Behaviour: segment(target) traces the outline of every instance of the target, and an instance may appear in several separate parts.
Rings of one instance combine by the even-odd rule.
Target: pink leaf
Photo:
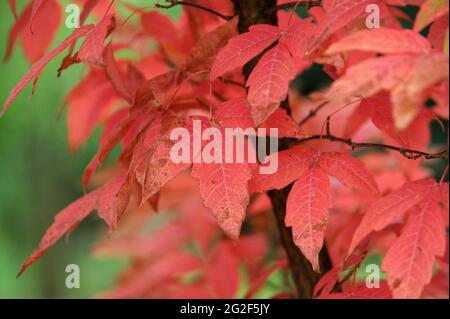
[[[249,105],[245,97],[241,97],[227,101],[215,107],[213,113],[213,119],[215,123],[224,128],[241,128],[244,130],[248,128],[254,128],[254,125]],[[299,125],[294,120],[284,109],[279,108],[259,127],[266,129],[266,136],[270,135],[270,129],[278,128],[278,138],[288,137],[295,138],[299,138],[304,136],[303,132]]]
[[[186,59],[185,66],[188,71],[192,73],[204,70],[210,69],[219,51],[227,44],[228,40],[237,35],[237,26],[238,20],[235,18],[225,24],[218,27],[212,31],[203,35],[192,49]]]
[[[23,30],[21,36],[24,52],[28,60],[33,63],[42,58],[51,44],[58,31],[62,17],[60,4],[56,1],[52,0],[48,0],[44,2],[35,16],[33,24],[34,28],[34,33],[27,29]],[[53,17],[50,20],[49,17]]]
[[[269,155],[269,161],[275,161],[278,156],[278,170],[273,174],[268,175],[266,174],[260,174],[258,167],[253,172],[253,177],[249,184],[249,187],[252,192],[262,192],[274,189],[282,189],[301,177],[304,173],[310,169],[314,162],[316,153],[314,150],[300,146],[296,146],[287,150],[279,152],[280,153]]]
[[[395,55],[391,56],[386,56],[379,58],[371,58],[350,67],[344,75],[333,83],[329,93],[333,99],[346,99],[358,96],[367,98],[383,90],[389,90],[398,85],[399,82],[404,79],[412,67],[414,56],[410,55]]]
[[[223,103],[214,108],[213,115],[213,119],[215,123],[224,128],[240,128],[244,129],[253,127],[254,125],[252,120],[249,106],[245,97],[240,97],[235,99],[230,100]]]
[[[432,50],[428,40],[412,30],[400,30],[385,28],[380,28],[378,29],[370,29],[364,30],[354,33],[335,43],[328,48],[326,52],[328,54],[336,54],[341,52],[354,51],[367,51],[383,53],[428,53]]]
[[[178,32],[174,24],[170,18],[166,15],[154,11],[152,12],[148,12],[141,15],[141,24],[145,33],[153,37],[160,43],[167,43],[174,42],[177,38]]]
[[[369,4],[374,0],[341,0],[337,1],[330,1],[330,3],[326,5],[324,3],[325,13],[317,26],[317,30],[314,36],[314,40],[311,44],[309,49],[310,53],[312,51],[331,35],[340,29],[352,23],[357,19],[362,17],[368,4]]]
[[[449,4],[448,0],[427,0],[421,7],[419,12],[417,15],[416,20],[414,26],[414,31],[420,31],[424,28],[429,24],[445,14],[449,12]]]
[[[403,299],[410,298],[416,299],[420,297],[423,290],[424,286],[430,282],[432,278],[435,257],[444,255],[446,246],[446,228],[437,205],[432,196],[413,209],[410,215],[401,235],[388,250],[383,262],[382,268],[387,274],[387,280],[393,292],[394,297]]]
[[[286,110],[282,108],[278,108],[274,113],[272,113],[260,127],[267,129],[268,136],[272,127],[278,129],[278,138],[300,138],[305,136],[301,128],[295,121],[292,117],[287,114]]]
[[[39,246],[25,262],[22,266],[17,275],[19,276],[33,263],[38,259],[66,233],[74,230],[78,224],[82,221],[94,210],[98,210],[99,214],[107,223],[113,229],[117,224],[118,220],[123,213],[128,203],[130,194],[131,194],[127,188],[123,188],[126,171],[122,171],[108,183],[72,203],[56,215],[54,223],[48,229],[40,242]]]
[[[401,84],[394,88],[391,95],[391,99],[393,104],[393,112],[396,128],[403,129],[407,127],[419,112],[422,104],[428,96],[428,90],[434,86],[438,85],[449,78],[449,59],[448,54],[430,54],[418,56],[414,59],[414,63],[406,78],[401,79]]]
[[[248,99],[251,109],[253,119],[256,126],[261,124],[277,109],[281,102],[286,98],[290,82],[295,77],[293,60],[285,45],[280,44],[266,53],[263,56],[251,74],[247,82],[249,88]]]
[[[276,41],[280,35],[280,31],[276,26],[261,24],[263,25],[255,25],[251,26],[249,32],[240,35],[231,39],[228,43],[219,53],[212,66],[210,76],[211,80],[214,80],[226,73],[244,65]]]
[[[402,188],[381,198],[374,203],[365,214],[360,224],[354,234],[349,250],[349,255],[353,252],[357,245],[373,231],[379,231],[391,224],[400,220],[406,212],[424,199],[429,196],[435,184],[434,179],[428,179],[424,180],[416,181],[406,183]]]
[[[105,65],[105,73],[117,93],[130,103],[132,102],[132,92],[130,92],[128,87],[126,86],[123,75],[120,70],[118,66],[114,57],[114,53],[111,42],[104,48],[103,58]]]
[[[27,6],[16,20],[9,32],[7,46],[4,58],[4,60],[9,60],[11,56],[19,35],[26,29],[27,23],[29,21],[31,14],[31,6]]]
[[[13,89],[7,99],[0,114],[0,118],[4,114],[14,100],[23,89],[33,78],[36,82],[43,69],[52,59],[63,51],[69,46],[73,43],[79,38],[89,33],[93,29],[92,25],[88,25],[77,29],[56,48],[47,54],[38,61],[33,64],[31,68]]]
[[[115,19],[113,15],[109,15],[99,22],[86,37],[79,50],[78,55],[79,60],[85,62],[97,64],[104,64],[103,59],[103,53],[104,47],[103,43],[105,39],[112,31],[115,27]]]
[[[117,100],[117,96],[101,70],[94,70],[78,84],[69,94],[66,98],[68,111],[66,120],[68,129],[68,140],[71,151],[74,152],[89,139],[92,132],[97,125],[104,114],[108,114],[112,106]],[[93,86],[97,90],[92,90]]]
[[[310,261],[315,271],[320,272],[319,259],[319,254],[323,245],[325,229],[328,221],[328,209],[332,205],[331,200],[329,180],[325,173],[321,169],[313,168],[303,175],[299,180],[295,182],[290,192],[287,200],[285,225],[292,228],[293,238],[295,243],[300,249],[305,257]]]
[[[221,298],[230,299],[235,298],[238,291],[240,278],[239,277],[239,261],[232,242],[222,240],[218,243],[212,259],[208,263],[206,273],[206,278],[217,298]],[[227,274],[225,275],[219,275],[221,274]]]
[[[238,163],[233,159],[227,157],[227,152],[225,152],[225,144],[218,138],[209,142],[208,145],[214,146],[222,151],[222,157],[220,163],[206,163],[204,160],[200,163],[194,163],[191,175],[199,180],[200,194],[206,207],[210,208],[219,225],[230,238],[237,241],[239,237],[241,226],[244,220],[247,207],[249,203],[249,199],[248,182],[251,177],[251,169],[247,163]],[[206,146],[203,150],[205,153]]]
[[[191,163],[175,163],[171,158],[171,151],[172,147],[176,142],[170,139],[170,135],[173,129],[177,128],[186,127],[186,121],[182,118],[180,118],[173,114],[167,114],[161,119],[152,121],[152,123],[141,136],[134,149],[132,162],[130,165],[130,170],[131,174],[135,175],[136,180],[142,188],[142,192],[141,205],[145,203],[149,198],[158,193],[163,186],[182,172],[190,167]]]
[[[32,8],[31,15],[29,23],[29,29],[31,33],[33,33],[32,28],[33,23],[36,16],[41,6],[43,5],[44,1],[45,0],[33,0],[32,4]]]
[[[316,25],[304,20],[300,20],[299,22],[290,26],[285,35],[283,39],[289,50],[293,57],[304,57],[316,30]]]
[[[332,152],[334,153],[323,153],[320,157],[320,166],[329,174],[337,178],[343,184],[356,189],[372,193],[379,194],[379,189],[373,177],[360,160],[349,155],[342,153]]]

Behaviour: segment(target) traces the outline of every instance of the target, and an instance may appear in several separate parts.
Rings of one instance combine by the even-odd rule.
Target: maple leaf
[[[265,128],[269,133],[271,128],[278,128],[278,138],[300,138],[306,136],[301,128],[292,117],[288,115],[286,110],[282,108],[277,108],[275,112],[270,115],[266,120],[259,128]]]
[[[22,45],[25,55],[30,63],[34,63],[42,57],[51,44],[55,36],[61,20],[61,8],[58,2],[54,0],[49,0],[41,4],[43,5],[33,18],[36,32],[32,33],[30,29],[26,27],[31,18],[34,3],[30,3],[22,12],[11,29],[9,35],[7,49],[5,55],[5,60],[7,60],[11,57],[14,46],[19,36],[21,40]],[[48,19],[48,16],[52,16],[52,19]]]
[[[297,57],[304,57],[316,31],[317,26],[305,20],[300,20],[298,23],[294,24],[288,28],[285,34],[282,38],[282,42],[286,44],[292,56]]]
[[[41,4],[38,12],[31,13],[30,24],[30,29],[23,30],[21,35],[24,52],[30,62],[33,63],[40,59],[45,53],[51,44],[57,32],[62,17],[60,4],[57,1],[49,0]],[[31,33],[31,23],[33,23],[34,31]],[[51,15],[52,19],[47,18]],[[33,10],[35,9],[33,4]]]
[[[94,9],[100,1],[101,0],[86,0],[84,4],[83,9],[80,15],[80,25],[83,25],[89,15]]]
[[[332,153],[324,153],[320,155],[320,167],[326,171],[329,174],[337,178],[342,183],[353,188],[372,193],[379,194],[379,189],[372,175],[368,172],[363,163],[358,159],[343,153],[334,152]]]
[[[189,238],[190,235],[188,229],[180,223],[172,223],[151,232],[150,234],[142,235],[131,234],[122,237],[104,241],[104,242],[97,244],[94,249],[94,254],[97,256],[106,257],[127,257],[143,259],[154,258],[159,258],[168,252],[182,247]]]
[[[250,108],[245,97],[240,97],[222,103],[214,107],[213,114],[213,122],[224,128],[240,128],[244,129],[251,128],[255,127],[251,114]],[[270,136],[270,129],[278,128],[278,138],[288,137],[297,138],[304,136],[303,132],[300,127],[284,109],[278,108],[273,114],[269,116],[265,122],[259,127],[266,129],[266,135]]]
[[[169,43],[174,41],[177,37],[178,33],[176,27],[172,21],[167,16],[155,11],[147,12],[141,15],[141,24],[144,31],[149,35],[153,37],[160,43]]]
[[[314,150],[300,146],[296,146],[286,150],[282,151],[277,154],[272,154],[268,156],[268,160],[272,161],[271,157],[278,156],[278,170],[273,174],[268,175],[266,174],[260,174],[258,167],[253,170],[253,175],[248,188],[253,192],[262,192],[275,189],[282,189],[290,184],[302,176],[310,169],[314,162],[316,153]]]
[[[169,281],[183,274],[200,270],[204,263],[197,257],[185,252],[174,251],[165,255],[151,263],[148,262],[143,264],[138,271],[127,276],[127,280],[120,284],[118,287],[104,295],[103,297],[108,298],[120,299],[137,297],[146,295],[150,291],[158,291],[158,287],[166,286]]]
[[[338,99],[342,99],[346,97],[355,96],[369,97],[383,90],[390,90],[399,83],[411,69],[413,62],[413,57],[409,55],[408,56],[400,55],[393,55],[379,58],[370,58],[349,68],[343,77],[340,78],[331,85],[329,96]]]
[[[339,41],[334,43],[326,50],[326,54],[336,54],[341,52],[354,51],[369,51],[383,53],[423,53],[425,54],[431,52],[431,47],[427,39],[415,32],[410,30],[399,30],[387,28],[381,28],[375,29],[362,30],[352,34]]]
[[[379,288],[373,289],[375,288],[369,288],[365,285],[352,285],[350,288],[346,288],[344,292],[330,293],[321,294],[317,299],[392,299],[392,294],[387,284],[385,283],[381,283]]]
[[[117,93],[130,103],[132,103],[133,96],[133,92],[130,92],[130,90],[125,83],[123,74],[121,73],[114,57],[113,47],[110,42],[104,49],[103,55],[103,59],[105,66],[105,73]]]
[[[448,0],[426,0],[422,5],[417,15],[416,20],[414,26],[414,30],[420,31],[429,24],[449,11],[449,4]]]
[[[449,183],[447,182],[448,183],[443,183],[439,185],[439,190],[442,206],[443,204],[444,209],[448,211],[449,209]]]
[[[324,5],[325,12],[317,26],[317,30],[314,36],[314,41],[311,42],[308,51],[311,52],[316,48],[332,34],[345,26],[350,24],[363,15],[367,6],[372,1],[368,0],[341,0],[339,1],[330,1]]]
[[[7,46],[4,58],[5,61],[9,60],[11,56],[16,42],[19,36],[23,31],[26,27],[31,15],[31,7],[29,4],[23,11],[19,17],[18,17],[13,25],[10,30],[8,36]]]
[[[31,17],[30,15],[29,28],[30,32],[33,33],[32,28],[34,20],[38,12],[41,8],[44,3],[44,0],[33,0],[31,6],[32,4]]]
[[[429,196],[435,184],[434,179],[426,179],[417,181],[409,182],[404,185],[400,189],[381,198],[374,203],[365,214],[359,226],[355,231],[349,250],[349,255],[353,252],[357,245],[368,235],[374,231],[380,231],[389,225],[398,221],[403,217],[406,212],[424,199]]]
[[[251,109],[253,119],[256,126],[261,124],[277,109],[280,104],[287,96],[290,81],[295,77],[293,61],[291,56],[285,45],[279,44],[274,48],[265,53],[256,66],[249,77],[247,83],[247,87],[249,87],[248,99]]]
[[[68,206],[56,215],[54,223],[48,229],[44,235],[38,247],[21,267],[17,275],[19,276],[33,263],[38,259],[66,233],[74,230],[78,225],[82,221],[94,210],[98,210],[98,215],[105,220],[111,229],[115,228],[128,203],[132,191],[124,184],[127,171],[123,170],[116,175],[112,180],[101,187],[85,195]]]
[[[176,142],[170,139],[170,135],[173,129],[186,126],[186,120],[173,114],[166,114],[166,116],[161,115],[153,121],[151,125],[141,135],[134,149],[130,166],[130,174],[134,175],[141,188],[142,196],[141,201],[141,205],[145,203],[148,199],[160,191],[161,187],[192,165],[188,163],[177,163],[173,162],[170,156],[172,147]]]
[[[108,113],[113,104],[117,101],[117,97],[105,77],[103,72],[97,71],[93,71],[74,88],[64,100],[68,105],[68,113],[66,118],[68,130],[68,140],[71,151],[74,152],[89,139],[89,137],[101,118],[106,113]],[[96,90],[92,90],[92,87],[96,87]]]
[[[228,158],[229,154],[225,150],[225,143],[220,139],[215,139],[207,144],[216,149],[221,148],[222,158],[218,163],[207,163],[203,161],[193,164],[192,172],[192,176],[198,179],[199,184],[200,194],[204,202],[205,206],[211,209],[213,215],[224,232],[232,239],[236,241],[238,240],[242,223],[245,218],[246,209],[249,203],[249,199],[248,182],[251,177],[251,169],[248,163],[238,163],[231,158]]]
[[[354,96],[368,97],[372,96],[384,90],[391,90],[391,98],[393,105],[394,120],[397,129],[403,129],[407,127],[418,113],[421,105],[429,94],[428,90],[432,87],[448,79],[448,57],[442,54],[413,55],[410,54],[406,55],[398,55],[386,56],[379,58],[370,58],[348,69],[345,75],[333,83],[329,93],[330,97],[342,101]],[[431,74],[428,72],[434,70]]]
[[[239,286],[239,260],[232,243],[225,241],[220,241],[217,245],[214,255],[207,263],[206,278],[212,289],[217,297],[220,298],[230,299],[236,297]],[[227,274],[225,276],[217,276],[217,273]]]
[[[103,65],[103,51],[104,49],[103,42],[108,35],[114,30],[115,26],[115,19],[114,15],[108,15],[97,24],[86,37],[80,48],[77,56],[79,60],[84,62]]]
[[[151,79],[144,82],[137,90],[134,97],[133,104],[137,106],[147,104],[149,100],[153,100],[158,104],[156,105],[168,106],[172,99],[175,91],[177,87],[178,82],[176,73],[171,71],[157,76]]]
[[[287,261],[285,260],[280,260],[268,269],[263,272],[258,278],[254,280],[252,284],[249,288],[245,296],[245,299],[249,299],[252,298],[269,278],[272,274],[281,269],[287,267]]]
[[[128,144],[135,140],[136,138],[146,126],[150,120],[154,118],[153,114],[149,114],[142,110],[130,111],[126,109],[121,109],[111,116],[106,125],[102,134],[97,152],[86,168],[82,178],[82,185],[84,189],[86,189],[94,173],[98,167],[107,157],[116,145],[121,141],[127,140]],[[127,143],[123,143],[123,147],[126,149],[128,147]]]
[[[214,30],[202,36],[196,44],[190,51],[185,63],[185,67],[187,71],[194,73],[202,70],[206,70],[210,69],[219,51],[226,45],[229,40],[237,34],[237,29],[238,19],[235,18],[223,25],[218,27]]]
[[[213,112],[213,121],[217,124],[222,127],[237,128],[239,127],[243,129],[254,127],[254,124],[251,115],[250,109],[246,99],[246,97],[239,97],[222,103],[214,107]]]
[[[443,52],[449,54],[449,17],[448,13],[443,16],[437,19],[430,27],[429,32],[427,38],[430,42],[433,47],[438,51]]]
[[[231,39],[228,43],[218,54],[211,68],[210,79],[214,80],[226,73],[244,65],[276,41],[277,41],[281,32],[276,26],[262,24],[250,26],[249,32],[242,34]]]
[[[429,55],[422,55],[415,58],[413,66],[401,84],[393,89],[391,97],[393,104],[393,110],[394,120],[397,128],[402,129],[407,127],[418,113],[421,105],[426,99],[428,95],[427,90],[436,85],[449,78],[449,59],[447,55],[441,54],[431,54]]]
[[[393,297],[403,299],[420,297],[424,286],[430,282],[432,278],[435,257],[444,255],[446,247],[446,228],[442,219],[440,211],[434,198],[431,195],[427,200],[423,201],[417,208],[413,208],[401,235],[389,249],[383,261],[382,269],[387,273],[387,280],[393,292]]]
[[[35,84],[41,73],[43,69],[52,59],[63,51],[81,37],[85,36],[87,34],[92,30],[93,26],[92,25],[88,25],[83,27],[75,29],[72,34],[68,37],[52,51],[48,53],[43,57],[33,64],[31,68],[24,76],[16,85],[11,92],[6,101],[0,114],[0,118],[4,114],[14,100],[27,84],[33,79]]]
[[[316,284],[314,288],[313,295],[316,297],[318,297],[330,294],[337,283],[339,279],[339,276],[341,272],[341,268],[339,267],[333,267],[333,268],[323,275]]]
[[[326,174],[320,168],[313,168],[308,171],[298,180],[294,184],[288,196],[286,207],[286,213],[285,222],[286,226],[291,227],[294,241],[301,251],[303,255],[307,258],[316,272],[320,272],[319,259],[319,254],[323,245],[325,230],[328,219],[328,209],[332,205],[331,200],[329,180]]]

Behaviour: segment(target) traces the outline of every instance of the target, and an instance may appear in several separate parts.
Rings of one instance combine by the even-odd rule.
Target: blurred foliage
[[[70,244],[62,241],[49,251],[41,261],[37,263],[18,279],[14,277],[20,266],[36,247],[45,231],[52,222],[56,213],[82,195],[81,178],[84,169],[95,153],[98,143],[98,131],[87,145],[75,154],[71,154],[67,145],[65,114],[58,118],[57,114],[65,96],[81,79],[85,71],[84,66],[76,65],[65,71],[59,79],[56,75],[56,71],[65,55],[63,54],[51,61],[39,78],[36,93],[32,97],[30,85],[25,89],[0,121],[0,298],[83,298],[92,297],[113,286],[119,272],[127,263],[123,260],[113,260],[97,259],[90,255],[91,246],[107,237],[107,227],[94,215],[80,225],[70,238]],[[10,61],[0,61],[0,102],[4,102],[12,88],[30,68],[19,45],[17,45]],[[6,52],[7,35],[14,22],[14,18],[6,1],[0,1],[0,57]],[[80,265],[81,289],[67,289],[65,285],[66,267],[69,263]],[[70,34],[72,30],[61,27],[52,47],[59,43]],[[179,16],[181,8],[166,10],[173,17]],[[130,0],[125,1],[136,6],[143,6],[143,0]],[[19,14],[28,1],[17,1]],[[128,23],[136,23],[138,19],[136,14]],[[124,17],[130,15],[129,11],[118,12]],[[63,0],[67,5],[71,1]],[[93,22],[91,17],[87,22]]]
[[[82,195],[81,182],[80,178],[86,165],[95,153],[98,137],[94,136],[86,147],[82,149],[76,154],[70,154],[66,139],[66,127],[64,116],[58,119],[56,115],[65,95],[80,79],[83,74],[83,66],[75,66],[64,72],[60,79],[55,76],[63,54],[49,64],[40,77],[35,95],[31,97],[31,87],[27,87],[0,121],[0,298],[45,298],[90,297],[112,286],[116,279],[116,275],[126,262],[96,259],[89,254],[91,246],[107,236],[107,228],[98,218],[93,217],[84,222],[70,238],[70,245],[63,242],[58,243],[41,261],[32,267],[17,280],[15,275],[21,264],[38,244],[41,237],[53,220],[55,214],[69,203]],[[20,46],[17,46],[10,61],[0,63],[0,101],[5,101],[10,91],[30,67],[26,61]],[[8,31],[14,20],[6,1],[0,1],[0,55],[4,56]],[[69,289],[65,288],[66,266],[73,263],[80,266],[81,289]],[[72,30],[61,28],[53,44],[63,40]],[[19,12],[27,2],[19,0]]]

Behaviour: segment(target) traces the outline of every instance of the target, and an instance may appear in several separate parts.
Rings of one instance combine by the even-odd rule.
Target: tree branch
[[[415,160],[421,158],[428,159],[426,160],[436,159],[449,160],[449,155],[448,150],[444,150],[440,152],[436,153],[428,153],[416,150],[389,145],[385,144],[375,143],[361,143],[355,142],[351,139],[344,138],[335,136],[331,134],[327,127],[327,133],[323,135],[315,135],[302,139],[298,139],[292,143],[295,145],[298,145],[309,141],[316,140],[327,140],[333,142],[338,142],[346,144],[352,148],[352,150],[363,148],[380,148],[387,149],[395,151],[399,153],[406,158]]]
[[[291,2],[279,5],[274,9],[277,11],[281,10],[285,10],[294,9],[297,5],[298,1],[295,1]],[[298,4],[298,7],[302,6],[306,6],[308,8],[315,7],[313,6],[318,6],[322,5],[322,1],[320,0],[316,0],[318,1],[310,1],[302,2]]]
[[[305,124],[307,122],[312,118],[316,116],[320,110],[324,108],[330,101],[326,101],[320,104],[314,109],[310,110],[309,114],[302,120],[298,123],[301,126]]]
[[[210,8],[202,6],[197,4],[184,1],[172,0],[168,0],[166,1],[170,3],[166,5],[165,5],[157,3],[156,6],[157,8],[168,9],[172,8],[178,5],[181,5],[193,7],[207,12],[217,16],[227,21],[228,21],[234,18],[234,16],[228,16],[220,13]]]
[[[280,236],[280,239],[287,256],[292,276],[297,292],[297,297],[302,298],[312,298],[314,288],[322,275],[314,271],[310,263],[295,244],[293,238],[291,229],[285,225],[286,205],[287,197],[291,188],[289,186],[281,190],[273,190],[268,193],[271,200]],[[238,28],[240,33],[247,32],[250,26],[256,24],[268,24],[277,25],[277,7],[276,0],[233,0],[236,14],[239,14],[239,23]],[[331,261],[325,244],[321,251],[319,260],[321,272],[325,273],[332,268]],[[262,55],[260,55],[245,65],[244,70],[245,79],[248,77]],[[285,141],[281,141],[280,146],[280,150],[287,149],[289,145]],[[288,101],[286,99],[282,104],[289,113]]]

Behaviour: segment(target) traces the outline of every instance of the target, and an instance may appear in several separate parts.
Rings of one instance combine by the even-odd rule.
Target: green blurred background
[[[91,140],[88,145],[75,154],[69,152],[66,136],[66,125],[64,117],[56,118],[57,110],[69,90],[79,81],[82,74],[82,66],[78,65],[71,68],[62,74],[61,78],[56,78],[56,71],[64,55],[61,55],[48,65],[39,80],[36,92],[32,97],[30,85],[23,91],[0,121],[0,298],[45,298],[90,297],[113,286],[120,269],[126,265],[126,261],[96,259],[89,254],[92,245],[107,236],[107,230],[104,224],[94,215],[81,224],[79,228],[71,235],[69,244],[62,239],[38,262],[30,267],[20,278],[16,279],[15,275],[20,266],[38,244],[41,237],[47,228],[51,224],[56,213],[82,194],[81,185],[81,176],[86,165],[95,153],[98,133]],[[15,48],[11,61],[6,62],[0,61],[0,99],[2,105],[10,91],[30,67],[25,58],[20,45]],[[2,58],[6,50],[7,33],[15,20],[6,1],[0,1],[0,54]],[[65,269],[68,264],[80,265],[81,289],[67,289],[65,283],[66,274]],[[66,28],[61,28],[52,46],[64,39],[71,31]],[[18,1],[18,11],[21,11],[27,1]]]

